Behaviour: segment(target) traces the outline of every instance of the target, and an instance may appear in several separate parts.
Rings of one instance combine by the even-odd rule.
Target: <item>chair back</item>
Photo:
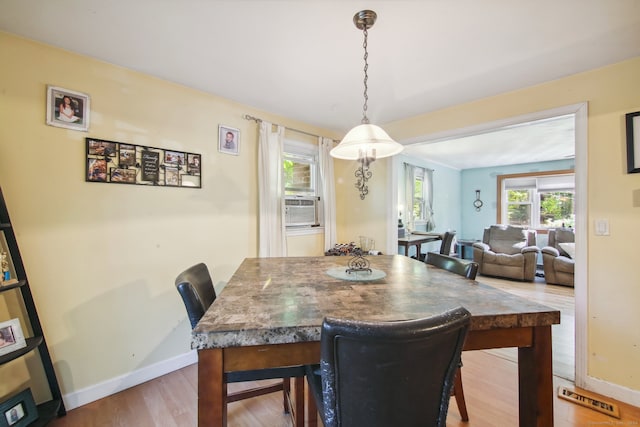
[[[425,260],[426,263],[451,272],[465,277],[469,279],[475,280],[479,266],[477,262],[467,260],[430,252],[427,256]]]
[[[450,255],[451,251],[453,242],[456,232],[454,231],[446,231],[443,235],[442,241],[439,254]]]
[[[206,311],[216,298],[215,289],[207,266],[203,263],[199,263],[187,269],[179,274],[175,280],[175,285],[183,300],[192,328],[194,328]]]
[[[483,238],[483,242],[491,247],[491,251],[498,253],[505,253],[510,255],[519,254],[524,247],[536,245],[536,234],[535,230],[531,230],[520,226],[502,225],[493,225],[484,229]]]
[[[558,245],[561,243],[575,243],[575,233],[573,229],[567,228],[559,228],[557,229],[550,229],[548,232],[548,245],[555,248],[560,251],[561,254],[567,256],[566,252]]]
[[[471,316],[466,309],[460,307],[429,318],[394,322],[371,322],[325,318],[321,332],[321,346],[322,408],[325,427],[350,426],[386,427],[391,426],[445,426],[450,395]]]

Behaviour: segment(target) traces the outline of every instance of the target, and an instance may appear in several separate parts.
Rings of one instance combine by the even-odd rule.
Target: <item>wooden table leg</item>
[[[227,408],[226,403],[227,389],[227,385],[224,381],[223,362],[223,349],[214,349],[198,350],[198,427],[226,427],[227,423]]]
[[[306,395],[307,405],[307,419],[309,427],[317,427],[318,411],[314,395],[308,387],[308,391]]]
[[[296,397],[294,403],[295,407],[294,411],[295,417],[295,427],[304,427],[305,423],[305,404],[304,393],[305,377],[298,377],[294,379],[295,395]]]
[[[553,414],[553,397],[554,393],[553,386],[552,348],[551,326],[533,327],[533,347],[520,347],[518,351],[519,393],[519,427],[553,427],[554,423]]]

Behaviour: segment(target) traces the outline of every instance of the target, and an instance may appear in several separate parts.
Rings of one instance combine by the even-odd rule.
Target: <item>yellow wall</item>
[[[640,330],[640,312],[638,305],[640,290],[637,268],[637,245],[640,240],[640,208],[632,206],[633,192],[640,190],[640,174],[626,174],[626,141],[624,119],[626,113],[640,111],[640,86],[637,81],[640,74],[640,58],[528,88],[384,125],[388,133],[398,140],[466,127],[582,102],[588,101],[588,205],[587,209],[588,233],[588,375],[635,390],[640,390]],[[610,221],[611,236],[595,236],[593,221],[603,217]]]
[[[0,32],[0,50],[3,64],[0,70],[0,181],[9,209],[41,319],[64,395],[86,388],[189,351],[190,329],[182,303],[174,287],[173,279],[183,268],[203,260],[210,266],[216,282],[227,280],[245,257],[257,255],[257,125],[241,117],[246,113],[289,127],[332,137],[329,132],[145,75],[9,35]],[[153,187],[85,182],[85,136],[202,154],[202,189]],[[88,134],[45,125],[45,98],[47,84],[87,93],[91,98],[91,124]],[[240,156],[223,155],[217,151],[218,124],[240,129]],[[3,384],[5,371],[0,371]]]
[[[387,172],[389,159],[381,159],[372,163],[370,167],[373,176],[368,182],[369,194],[361,201],[359,191],[355,186],[356,180],[354,173],[358,166],[357,161],[338,160],[334,161],[334,169],[337,207],[336,211],[337,221],[337,239],[339,243],[345,243],[354,242],[359,245],[359,237],[363,236],[375,239],[375,249],[385,253],[387,241],[386,237],[387,223],[386,211],[387,199],[386,191],[388,178]]]

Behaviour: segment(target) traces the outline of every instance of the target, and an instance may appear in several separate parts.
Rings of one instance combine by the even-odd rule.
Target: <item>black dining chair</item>
[[[275,392],[283,391],[284,412],[289,413],[291,409],[289,405],[288,395],[291,387],[290,378],[295,378],[296,427],[304,427],[304,382],[305,370],[303,365],[287,367],[245,371],[225,372],[225,383],[233,383],[271,379],[283,379],[278,383],[227,394],[227,403],[229,403]],[[175,280],[175,285],[185,305],[192,329],[196,326],[209,307],[217,299],[211,276],[207,267],[204,263],[199,263],[180,273]]]
[[[445,255],[450,255],[453,243],[456,233],[455,231],[445,231],[447,232],[443,233],[442,242],[440,248],[439,253]]]
[[[433,252],[429,252],[425,260],[426,263],[473,280],[476,278],[479,266],[476,262],[446,255]]]
[[[441,244],[438,252],[434,252],[446,255],[450,255],[456,233],[455,231],[447,231],[442,234]],[[417,256],[411,258],[417,259],[424,262],[426,258],[426,254],[420,253],[415,255]]]
[[[350,426],[384,427],[393,426],[428,426],[445,427],[450,394],[465,338],[469,327],[471,316],[466,309],[459,307],[428,318],[393,322],[380,322],[325,318],[321,330],[321,364],[307,366],[307,379],[309,387],[308,414],[309,426],[316,426],[318,412],[325,427]]]
[[[472,261],[436,253],[428,253],[425,262],[431,265],[465,277],[474,281],[478,271],[478,263]],[[462,362],[456,374],[454,386],[451,394],[455,397],[459,412],[462,420],[467,421],[469,420],[462,382]]]

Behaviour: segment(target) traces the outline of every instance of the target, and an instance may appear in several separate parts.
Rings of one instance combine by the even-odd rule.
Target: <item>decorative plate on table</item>
[[[331,268],[325,272],[330,276],[339,279],[349,281],[373,281],[381,279],[387,276],[384,271],[373,269],[369,272],[370,271],[358,271],[347,273],[345,267],[339,267],[337,268]]]

